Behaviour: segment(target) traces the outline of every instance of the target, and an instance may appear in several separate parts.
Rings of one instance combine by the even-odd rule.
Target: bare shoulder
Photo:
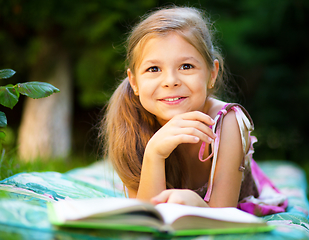
[[[227,103],[223,101],[213,98],[209,98],[208,100],[209,102],[208,115],[213,118],[215,118],[218,113]]]
[[[224,117],[224,119],[223,124],[225,129],[233,129],[234,131],[229,130],[228,132],[232,134],[236,134],[236,135],[240,134],[239,129],[239,128],[235,112],[233,111],[229,111]],[[217,115],[220,110],[228,103],[214,98],[209,98],[208,100],[209,102],[208,115],[214,119]]]
[[[229,129],[228,133],[230,134],[234,134],[238,135],[239,131],[238,123],[237,122],[236,115],[234,111],[229,111],[224,117],[223,125],[225,129]],[[215,118],[218,113],[218,112],[228,103],[214,98],[209,98],[209,105],[208,114],[213,118]],[[232,128],[235,131],[231,131]]]
[[[246,152],[248,151],[250,146],[250,142],[249,131],[245,125],[238,125],[240,124],[237,120],[236,114],[235,111],[229,111],[224,117],[224,119],[222,123],[222,129],[221,144],[223,140],[223,139],[227,139],[226,142],[228,145],[232,145],[237,149],[243,149],[242,145],[244,144],[245,148],[246,148]],[[243,142],[243,139],[245,139],[245,142]],[[234,144],[229,144],[232,143]]]

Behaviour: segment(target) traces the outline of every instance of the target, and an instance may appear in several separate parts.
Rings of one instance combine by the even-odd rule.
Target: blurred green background
[[[215,42],[221,49],[230,73],[231,87],[235,93],[231,98],[247,108],[256,124],[254,133],[260,140],[255,145],[256,152],[254,156],[256,160],[280,159],[293,161],[309,172],[309,146],[308,137],[309,127],[307,123],[309,95],[309,30],[309,0],[205,0],[201,1],[117,0],[112,1],[102,0],[51,0],[47,1],[35,0],[0,0],[0,69],[11,68],[17,72],[14,77],[6,81],[1,80],[0,85],[29,81],[49,81],[62,91],[58,96],[66,96],[66,100],[60,99],[56,105],[67,106],[64,121],[59,115],[56,108],[42,107],[36,115],[27,108],[28,102],[23,97],[13,110],[0,107],[7,114],[8,126],[6,130],[6,157],[0,161],[1,174],[0,179],[19,171],[46,170],[65,171],[74,167],[87,165],[100,157],[96,126],[102,114],[101,110],[119,81],[124,75],[125,48],[123,44],[130,29],[140,18],[145,13],[157,7],[173,4],[191,6],[205,10],[213,22],[216,29]],[[26,133],[29,138],[20,140],[21,130],[25,115],[38,116],[31,120],[39,129],[38,120],[45,111],[53,114],[47,118],[54,123],[65,121],[64,129],[59,132],[67,135],[66,150],[57,151],[57,147],[50,150],[46,160],[38,161],[34,164],[24,159],[18,152],[22,142],[31,142],[31,131]],[[54,138],[60,140],[65,138],[55,134]],[[44,158],[41,152],[37,159]],[[52,133],[40,133],[48,136]],[[56,152],[63,153],[57,156]]]

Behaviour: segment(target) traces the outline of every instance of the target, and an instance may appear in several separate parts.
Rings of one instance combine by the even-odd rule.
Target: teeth
[[[167,101],[171,101],[169,102],[175,101],[180,99],[180,97],[176,97],[178,98],[167,98],[163,100]]]

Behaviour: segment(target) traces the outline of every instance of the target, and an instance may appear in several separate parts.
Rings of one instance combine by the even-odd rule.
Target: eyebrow
[[[193,57],[183,57],[179,59],[181,62],[185,62],[189,60],[191,60],[200,64],[202,63],[197,59]]]
[[[161,61],[157,60],[147,60],[143,62],[142,61],[141,66],[144,65],[148,64],[153,65],[155,65],[161,63]]]

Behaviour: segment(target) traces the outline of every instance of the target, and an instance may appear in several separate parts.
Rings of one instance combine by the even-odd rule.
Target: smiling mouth
[[[166,98],[160,99],[160,101],[168,103],[174,104],[182,102],[182,100],[186,99],[186,97],[170,97]]]
[[[184,97],[177,97],[173,98],[168,98],[163,99],[161,100],[171,102],[176,101],[181,99]]]

